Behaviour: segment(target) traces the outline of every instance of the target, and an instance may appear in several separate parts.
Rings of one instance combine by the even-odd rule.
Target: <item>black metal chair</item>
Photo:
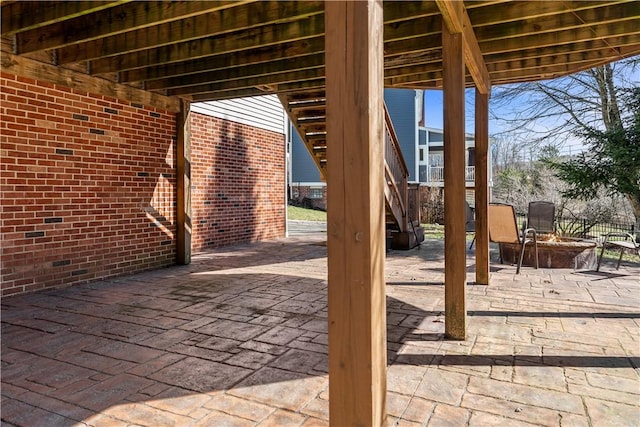
[[[556,233],[555,211],[555,207],[554,203],[545,201],[533,201],[529,203],[528,208],[526,228],[534,228],[538,234]]]
[[[466,207],[466,214],[465,233],[474,233],[472,241],[469,247],[471,250],[476,240],[475,231],[475,215],[474,210],[467,201],[465,201]]]

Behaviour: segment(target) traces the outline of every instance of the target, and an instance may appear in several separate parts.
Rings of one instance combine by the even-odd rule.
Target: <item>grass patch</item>
[[[425,238],[440,239],[444,239],[444,225],[436,224],[421,224],[424,230]]]
[[[327,216],[326,212],[318,210],[304,208],[288,205],[287,207],[288,215],[288,219],[291,220],[316,221],[325,222],[327,221]]]
[[[605,249],[603,257],[603,260],[608,261],[617,262],[620,256],[620,250],[613,250]],[[639,259],[637,255],[633,252],[628,250],[625,250],[623,255],[622,260],[623,261],[634,263],[638,263]],[[597,247],[597,256],[600,257],[601,247]]]

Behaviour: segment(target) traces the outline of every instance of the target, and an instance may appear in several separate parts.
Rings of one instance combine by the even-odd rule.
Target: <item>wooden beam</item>
[[[619,1],[603,0],[591,0],[587,1],[581,0],[576,1],[562,1],[561,5],[562,9],[559,9],[559,3],[551,1],[516,1],[502,2],[484,7],[474,8],[472,6],[478,2],[471,2],[466,5],[467,12],[472,23],[476,27],[492,25],[522,20],[524,16],[529,20],[533,20],[540,17],[556,15],[560,13],[575,11],[619,3]]]
[[[474,81],[478,90],[484,94],[488,94],[491,89],[491,82],[488,70],[483,59],[483,56],[467,13],[463,8],[463,37],[466,66]]]
[[[440,0],[435,1],[442,13],[443,20],[451,33],[463,33],[463,37],[465,60],[466,65],[478,89],[483,93],[487,93],[490,91],[491,83],[488,71],[483,59],[481,51],[468,15],[462,1]]]
[[[19,54],[55,48],[125,32],[160,24],[172,20],[197,14],[210,9],[214,3],[204,1],[171,2],[156,1],[126,3],[90,14],[79,16],[46,26],[16,33],[14,50]]]
[[[502,23],[476,27],[475,34],[480,43],[493,40],[498,40],[508,45],[510,37],[516,39],[526,36],[537,36],[541,37],[549,33],[553,34],[564,31],[581,29],[590,30],[596,22],[598,26],[622,24],[626,22],[638,26],[637,20],[640,7],[636,1],[628,1],[600,7],[562,13],[531,19],[526,16],[520,20]]]
[[[329,356],[329,414],[331,426],[381,426],[385,420],[386,374],[386,313],[384,267],[385,246],[383,186],[383,46],[382,27],[383,13],[381,1],[370,0],[365,2],[326,2],[327,134],[328,210]]]
[[[167,94],[171,96],[202,93],[207,92],[224,91],[235,90],[249,87],[267,85],[277,85],[285,83],[290,83],[298,81],[314,80],[325,76],[325,70],[323,66],[313,68],[286,72],[264,76],[255,76],[228,81],[223,81],[183,87],[168,90]]]
[[[429,68],[429,69],[419,73],[409,75],[395,76],[390,76],[385,78],[385,87],[394,87],[407,85],[419,88],[428,83],[434,81],[441,81],[442,77],[442,73],[441,68],[437,69]]]
[[[590,41],[615,37],[622,37],[639,33],[637,22],[626,20],[616,23],[594,24],[587,28],[582,27],[580,28],[564,29],[554,32],[521,36],[513,38],[498,40],[490,40],[486,41],[481,38],[479,41],[482,52],[486,55],[493,55],[502,54],[510,52],[517,57],[519,52],[529,49],[539,49],[540,52],[555,48],[555,46]]]
[[[293,2],[273,1],[263,1],[247,4],[232,2],[211,2],[207,12],[198,15],[156,25],[151,28],[143,28],[99,39],[58,49],[58,59],[60,63],[76,62],[146,49],[229,33],[268,24],[289,22],[323,12],[323,3],[318,1]]]
[[[386,24],[425,16],[438,15],[439,11],[436,5],[431,1],[412,1],[410,2],[384,2],[384,23]]]
[[[111,7],[131,1],[132,0],[117,0],[111,1],[91,0],[89,1],[66,1],[62,2],[42,1],[18,1],[7,4],[4,1],[1,7],[1,31],[3,36],[14,34],[18,31],[25,31],[57,23],[63,20],[99,11]]]
[[[5,52],[0,52],[0,60],[2,71],[25,77],[49,82],[85,92],[102,95],[154,107],[171,112],[180,111],[180,101],[176,98],[172,98],[120,84],[102,78],[89,76],[82,73],[32,60],[25,57],[9,54]]]
[[[300,40],[248,50],[234,52],[227,54],[207,56],[199,59],[177,63],[156,65],[144,68],[124,71],[119,74],[119,82],[127,82],[161,79],[167,76],[175,77],[208,71],[209,72],[231,68],[242,67],[269,62],[285,58],[291,59],[312,54],[324,54],[324,37],[320,36],[313,38]]]
[[[443,25],[442,35],[443,55],[444,139],[444,186],[445,230],[445,333],[448,338],[462,340],[466,339],[466,242],[465,223],[466,219],[465,198],[465,83],[464,79],[465,73],[463,39],[462,33],[452,33],[447,25]]]
[[[576,43],[561,44],[554,46],[553,50],[541,49],[526,49],[518,51],[518,58],[496,54],[486,55],[485,60],[488,69],[495,72],[524,69],[564,63],[570,64],[599,59],[605,59],[619,55],[624,48],[640,44],[640,28],[638,34],[601,39],[589,40]]]
[[[392,41],[403,40],[408,38],[412,38],[440,33],[442,21],[438,15],[431,15],[414,19],[402,21],[391,24],[385,24],[384,29],[384,38],[385,44]]]
[[[91,74],[99,74],[147,67],[158,64],[165,64],[187,60],[193,60],[209,56],[213,53],[220,54],[253,49],[320,36],[324,33],[324,20],[322,15],[314,15],[308,18],[292,22],[272,24],[246,30],[237,34],[226,34],[215,37],[199,39],[194,41],[182,42],[166,46],[123,54],[116,57],[102,58],[89,61]]]
[[[489,243],[488,220],[489,192],[488,156],[489,136],[488,126],[489,122],[489,95],[476,90],[475,97],[475,230],[476,244],[475,248],[476,268],[476,284],[485,285],[489,285]]]
[[[222,83],[223,82],[261,77],[270,77],[276,75],[283,75],[290,74],[294,71],[302,71],[310,69],[324,68],[324,53],[319,53],[300,57],[275,60],[270,62],[227,69],[168,78],[151,81],[146,84],[147,90],[175,88],[202,85],[206,85],[210,82]]]
[[[310,90],[325,89],[325,80],[323,76],[322,78],[271,85],[223,91],[218,90],[213,92],[198,93],[191,96],[192,101],[196,102],[238,98],[238,97],[255,96],[276,93],[292,93]]]
[[[464,10],[464,5],[462,1],[440,0],[434,0],[441,13],[443,22],[448,28],[449,32],[455,34],[463,32],[464,28],[463,16]]]
[[[517,74],[507,70],[503,71],[491,72],[492,78],[494,81],[502,83],[513,82],[515,77],[519,81],[534,81],[544,79],[551,79],[582,71],[612,62],[610,58],[601,59],[572,64],[566,64],[550,65],[543,67],[532,67],[519,70]],[[615,59],[625,59],[624,55],[620,54]]]
[[[191,192],[191,156],[190,141],[191,139],[189,121],[189,104],[183,101],[181,104],[181,109],[176,116],[176,172],[177,176],[176,183],[176,262],[180,265],[188,265],[191,261],[191,245],[192,223]]]

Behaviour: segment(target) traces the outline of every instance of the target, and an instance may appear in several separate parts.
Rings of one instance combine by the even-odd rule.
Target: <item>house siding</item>
[[[291,136],[291,152],[292,186],[298,185],[301,183],[307,183],[311,182],[316,183],[321,181],[320,171],[304,143],[295,128],[291,126],[290,134]]]
[[[232,99],[226,100],[196,103],[192,104],[190,110],[196,113],[244,124],[253,127],[277,133],[283,133],[285,121],[284,109],[276,95],[266,95],[264,96]]]
[[[417,181],[416,170],[416,143],[417,135],[416,100],[415,102],[416,94],[415,90],[397,89],[384,89],[384,97],[387,108],[393,123],[406,164],[409,170],[409,181]]]

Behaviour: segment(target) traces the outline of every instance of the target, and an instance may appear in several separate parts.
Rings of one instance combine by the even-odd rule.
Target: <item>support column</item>
[[[475,198],[476,214],[475,221],[476,243],[476,284],[489,285],[489,243],[488,220],[489,191],[488,184],[488,123],[489,119],[488,115],[489,93],[482,93],[476,88],[475,95]]]
[[[445,334],[448,338],[462,340],[466,339],[466,242],[465,223],[466,219],[465,196],[465,100],[464,88],[465,70],[462,33],[452,33],[444,22],[442,28],[443,58],[444,134],[444,198],[445,220]]]
[[[386,372],[386,312],[384,272],[385,238],[383,180],[383,14],[381,1],[370,0],[365,2],[334,1],[325,3],[326,84],[328,217],[328,285],[330,425],[339,426],[381,426],[385,418]]]
[[[191,156],[188,117],[190,104],[181,100],[181,110],[177,115],[177,119],[176,130],[177,134],[176,143],[176,202],[177,207],[176,218],[176,258],[177,264],[185,265],[190,263],[191,259],[191,235],[192,231],[191,222],[192,213],[191,206],[191,177],[190,162]]]

